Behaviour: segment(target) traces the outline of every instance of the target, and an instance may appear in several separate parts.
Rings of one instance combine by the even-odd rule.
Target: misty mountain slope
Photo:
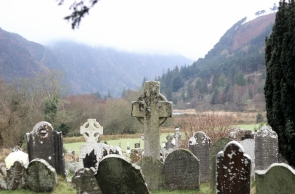
[[[141,85],[144,77],[153,80],[157,76],[162,74],[166,69],[191,64],[192,60],[179,55],[161,55],[143,54],[119,51],[114,49],[98,47],[96,48],[85,45],[72,42],[58,42],[51,46],[46,46],[27,40],[18,34],[6,32],[5,30],[0,29],[0,77],[7,81],[11,81],[17,78],[32,76],[47,69],[56,69],[62,71],[64,75],[65,83],[69,84],[70,93],[76,94],[98,92],[105,96],[109,90],[114,97],[119,97],[124,89],[135,89]]]

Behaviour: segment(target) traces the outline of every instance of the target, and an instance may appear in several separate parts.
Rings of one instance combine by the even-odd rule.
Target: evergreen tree
[[[276,15],[275,23],[273,27],[273,30],[269,38],[266,38],[265,57],[266,70],[267,70],[264,90],[266,103],[267,119],[269,124],[273,130],[277,132],[279,140],[279,151],[288,161],[290,165],[295,165],[295,128],[294,124],[295,118],[295,100],[293,96],[295,90],[294,86],[295,82],[294,57],[295,45],[294,38],[295,26],[294,15],[295,11],[294,4],[294,0],[292,0],[288,3],[284,0],[280,2],[279,10]]]

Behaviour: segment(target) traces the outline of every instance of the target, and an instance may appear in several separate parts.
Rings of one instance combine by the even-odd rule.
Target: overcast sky
[[[88,44],[95,46],[108,46],[129,51],[146,52],[159,52],[163,53],[176,52],[194,60],[204,56],[219,40],[224,33],[235,23],[244,17],[254,17],[255,12],[261,10],[269,11],[269,9],[275,3],[279,4],[277,0],[186,0],[100,0],[83,20],[78,29],[72,31],[70,23],[62,18],[66,16],[70,13],[69,6],[75,0],[66,0],[64,5],[58,6],[56,0],[0,0],[0,27],[4,30],[11,32],[17,33],[29,40],[43,44],[48,45],[53,41],[66,39]]]

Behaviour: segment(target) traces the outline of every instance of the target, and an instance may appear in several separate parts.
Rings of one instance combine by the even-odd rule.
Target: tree
[[[79,0],[81,1],[76,1],[70,6],[70,10],[73,10],[73,12],[69,15],[64,18],[66,20],[71,21],[72,29],[78,28],[80,24],[82,18],[87,14],[88,14],[90,9],[94,7],[94,5],[99,1],[97,0],[85,0]],[[64,0],[58,0],[58,5],[62,5],[64,2]],[[86,3],[87,1],[89,3]]]
[[[270,37],[266,37],[265,58],[265,63],[267,72],[264,90],[266,103],[267,119],[269,124],[273,130],[277,132],[279,140],[279,151],[288,161],[290,165],[295,165],[295,128],[294,124],[295,118],[294,119],[295,109],[295,100],[293,96],[295,90],[294,86],[295,82],[295,72],[294,65],[295,55],[294,57],[295,45],[294,43],[295,39],[295,26],[294,22],[295,10],[294,0],[289,1],[288,3],[284,0],[280,2],[278,11],[276,15],[275,23]]]

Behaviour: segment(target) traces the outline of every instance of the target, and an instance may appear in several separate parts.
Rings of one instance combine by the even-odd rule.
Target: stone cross
[[[80,127],[80,135],[81,133],[84,137],[86,142],[89,143],[97,143],[98,139],[101,134],[103,134],[103,127],[95,120],[97,119],[87,119],[87,121],[84,125]]]
[[[167,101],[167,100],[160,92],[160,82],[153,81],[145,82],[144,89],[144,94],[139,97],[137,101],[132,101],[132,110],[131,115],[139,120],[144,126],[144,156],[151,156],[160,159],[160,135],[159,126],[166,121],[167,117],[172,117],[173,108],[172,107],[172,102]]]

